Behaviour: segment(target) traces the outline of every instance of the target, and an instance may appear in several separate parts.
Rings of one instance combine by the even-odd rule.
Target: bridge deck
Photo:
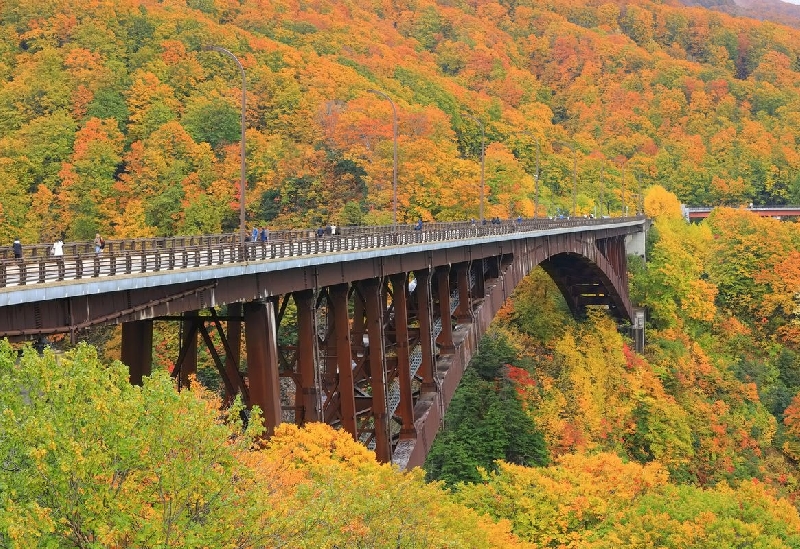
[[[243,249],[234,240],[235,236],[197,237],[196,243],[185,244],[187,237],[141,241],[123,241],[109,242],[108,248],[99,254],[90,252],[54,257],[35,252],[21,259],[0,259],[0,307],[87,295],[219,279],[309,266],[352,262],[360,260],[512,240],[547,234],[557,235],[587,229],[598,230],[634,226],[642,223],[644,218],[578,219],[534,219],[499,224],[475,225],[468,223],[429,223],[419,232],[406,225],[395,231],[393,227],[374,227],[325,237],[305,236],[306,230],[282,239],[273,238],[266,242],[246,243]]]

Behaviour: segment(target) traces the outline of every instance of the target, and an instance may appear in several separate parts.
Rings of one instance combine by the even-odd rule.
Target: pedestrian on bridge
[[[260,233],[260,238],[261,242],[264,242],[268,241],[269,236],[269,232],[268,228],[264,227],[262,227]]]
[[[103,250],[105,246],[105,242],[104,240],[99,233],[96,233],[96,236],[94,240],[95,249],[95,253],[98,254]]]
[[[22,246],[20,241],[18,238],[14,240],[12,247],[13,252],[15,260],[16,259],[21,259],[22,257]]]
[[[63,256],[63,241],[59,238],[53,244],[51,252],[54,257],[58,257]]]

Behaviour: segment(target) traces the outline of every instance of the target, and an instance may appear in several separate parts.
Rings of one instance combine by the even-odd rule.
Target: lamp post
[[[622,207],[621,211],[622,217],[626,217],[625,193],[625,168],[628,159],[627,158],[622,162],[621,171],[621,197]]]
[[[230,51],[222,47],[214,45],[210,45],[202,48],[207,51],[216,51],[225,54],[235,61],[241,74],[242,82],[241,89],[242,93],[241,102],[241,151],[240,155],[241,159],[240,180],[240,232],[239,236],[240,246],[244,249],[246,230],[245,198],[246,186],[246,155],[245,132],[246,122],[245,118],[246,114],[246,74],[244,68],[238,58]]]
[[[476,122],[479,126],[481,130],[481,167],[480,190],[479,220],[482,225],[484,218],[485,185],[485,132],[483,123],[475,117],[467,113],[461,113],[465,116]]]
[[[393,113],[393,224],[396,228],[397,222],[397,184],[398,162],[398,129],[397,112],[395,104],[391,98],[384,92],[374,89],[370,89],[369,92],[379,95],[389,101],[391,105]]]
[[[573,182],[572,211],[572,215],[574,218],[577,214],[577,151],[575,145],[563,142],[556,142],[556,144],[570,149],[573,154]]]

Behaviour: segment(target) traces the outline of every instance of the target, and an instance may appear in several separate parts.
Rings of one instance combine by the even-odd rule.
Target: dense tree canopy
[[[497,523],[453,501],[450,495],[435,484],[425,484],[420,471],[403,474],[390,465],[377,463],[374,454],[347,434],[318,423],[302,429],[284,424],[268,442],[260,442],[257,414],[244,427],[239,404],[220,412],[221,401],[195,383],[192,390],[178,392],[166,372],[155,373],[140,387],[129,384],[127,369],[118,362],[109,366],[100,363],[93,348],[83,345],[61,356],[48,350],[41,356],[29,348],[21,358],[3,341],[0,351],[0,545],[11,548],[94,547],[246,548],[271,547],[318,548],[352,547],[513,548],[522,546],[504,521]]]
[[[535,175],[539,175],[541,214],[570,210],[574,174],[579,214],[641,211],[644,190],[657,184],[688,204],[783,203],[800,200],[800,156],[797,151],[800,31],[696,8],[644,1],[631,5],[517,2],[366,4],[194,1],[89,3],[9,0],[0,7],[0,73],[5,81],[0,97],[0,239],[84,238],[97,230],[114,237],[230,230],[237,225],[241,79],[233,59],[204,47],[215,43],[238,56],[247,74],[247,209],[250,220],[279,227],[308,226],[331,220],[339,224],[389,222],[392,201],[392,105],[370,88],[387,93],[397,108],[399,157],[397,193],[400,221],[464,219],[478,215],[482,135],[485,149],[486,216],[533,215]]]

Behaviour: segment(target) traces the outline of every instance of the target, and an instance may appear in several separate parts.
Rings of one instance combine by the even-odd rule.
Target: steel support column
[[[319,398],[316,375],[318,338],[315,327],[315,298],[312,289],[293,293],[293,298],[297,308],[298,341],[297,352],[297,358],[300,374],[300,387],[296,387],[296,391],[301,394],[295,397],[302,404],[302,412],[297,420],[298,424],[320,421]]]
[[[381,295],[383,283],[381,279],[369,279],[364,281],[360,285],[364,293],[366,313],[366,325],[369,342],[368,354],[369,358],[370,384],[372,391],[372,413],[374,422],[375,444],[376,457],[381,462],[386,463],[391,460],[391,449],[387,410],[387,385],[384,328],[384,307],[381,306],[383,301]]]
[[[356,413],[351,348],[351,339],[348,309],[348,284],[338,284],[330,287],[330,296],[334,314],[333,320],[336,346],[338,377],[338,389],[340,404],[340,415],[343,428],[357,440],[358,436],[356,421]]]
[[[459,297],[459,306],[455,312],[457,323],[471,323],[473,319],[472,312],[470,277],[470,267],[468,263],[460,263],[455,266],[457,285]]]
[[[490,257],[485,260],[487,264],[487,271],[486,278],[491,280],[495,280],[499,278],[500,274],[500,265],[501,257],[497,256],[493,256],[495,257]]]
[[[152,366],[153,321],[148,320],[125,322],[122,326],[121,361],[129,367],[131,384],[142,385],[143,377],[151,375]]]
[[[400,400],[397,413],[403,419],[400,434],[401,439],[411,439],[416,438],[413,411],[414,405],[411,384],[411,372],[409,351],[408,313],[407,308],[407,272],[391,276],[394,309],[397,369],[400,393]]]
[[[470,266],[474,280],[473,295],[474,299],[482,299],[486,297],[485,288],[485,279],[484,260],[480,259],[472,262]]]
[[[258,405],[263,413],[267,436],[272,436],[275,428],[281,421],[280,389],[278,371],[278,360],[276,327],[274,303],[269,302],[249,302],[244,304],[244,312],[248,381],[251,405]]]
[[[227,372],[240,372],[241,358],[241,336],[242,328],[241,324],[242,310],[242,302],[234,302],[227,305],[227,314],[229,318],[226,323],[227,325],[227,332],[226,336],[230,352],[226,352],[225,361],[225,368]],[[231,394],[231,399],[235,396]]]
[[[418,373],[422,380],[420,391],[424,393],[437,392],[437,387],[434,379],[435,365],[435,358],[432,325],[431,275],[430,269],[422,269],[414,273],[417,282],[415,292],[417,298],[418,318],[420,334],[419,339],[421,348],[422,360]]]
[[[441,267],[436,267],[437,291],[439,302],[439,312],[442,328],[437,341],[439,345],[441,353],[446,354],[454,353],[455,347],[453,340],[450,293],[450,282],[449,277],[450,271],[449,264]]]
[[[183,314],[184,318],[182,325],[183,338],[182,343],[182,351],[181,355],[183,358],[180,365],[179,387],[188,387],[190,377],[197,375],[197,338],[196,317],[199,311],[188,311]]]

